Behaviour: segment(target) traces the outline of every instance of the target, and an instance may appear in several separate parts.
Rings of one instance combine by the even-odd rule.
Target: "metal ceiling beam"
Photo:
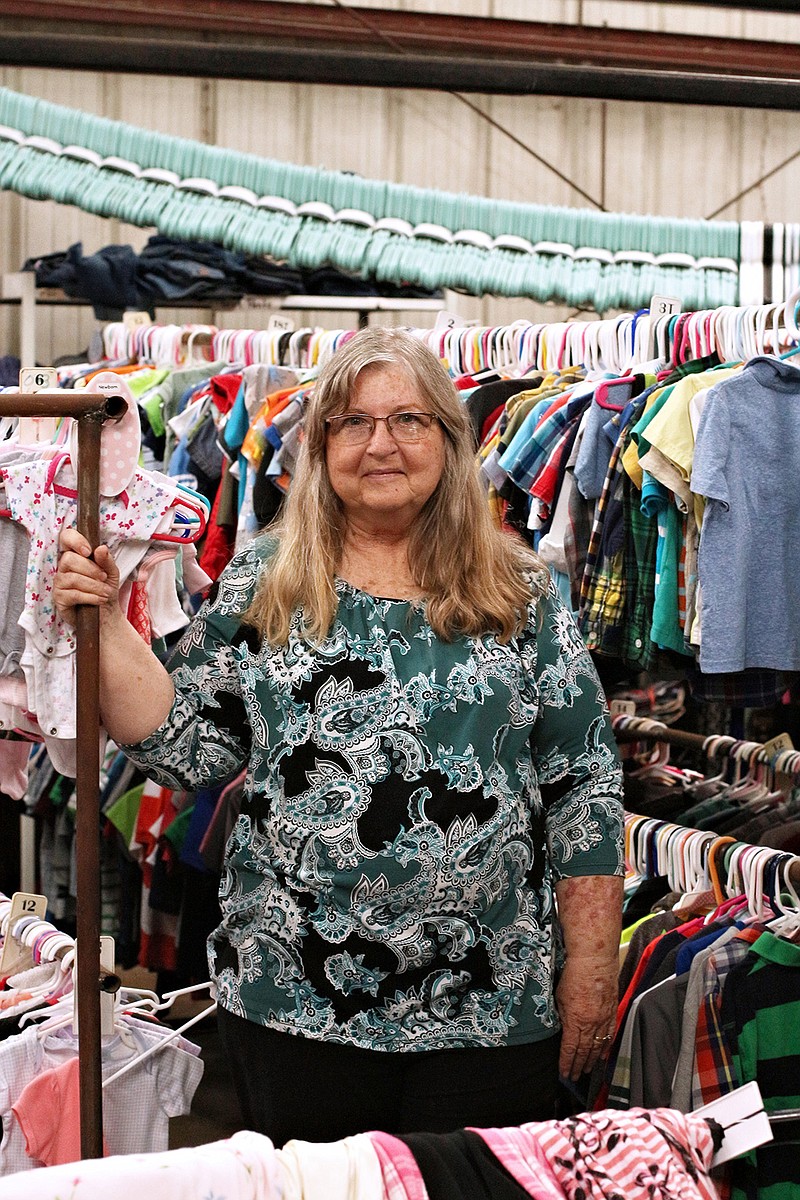
[[[0,0],[0,15],[5,17],[0,44],[0,64],[306,83],[430,89],[491,94],[533,94],[800,110],[800,47],[745,40],[700,38],[683,35],[369,9],[351,13],[336,7],[255,0],[211,0],[199,7],[194,0],[128,0],[124,9],[98,6],[97,0]]]
[[[88,37],[65,30],[44,35],[4,30],[0,45],[0,62],[6,65],[29,66],[287,82],[427,89],[492,94],[532,94],[790,110],[800,110],[800,80],[586,66],[489,58],[394,54],[254,45],[250,40],[241,43],[172,38],[159,41],[123,36]]]
[[[19,33],[46,41],[48,32],[86,35],[87,46],[102,47],[105,38],[112,39],[127,31],[162,42],[166,35],[203,35],[230,39],[242,34],[254,40],[253,50],[286,45],[311,54],[324,48],[355,52],[377,47],[402,54],[465,58],[495,57],[508,61],[544,63],[551,61],[570,66],[629,68],[633,70],[660,70],[792,79],[800,79],[800,45],[731,38],[712,38],[681,34],[378,9],[348,10],[323,4],[301,4],[264,0],[211,0],[199,6],[195,0],[127,0],[124,6],[83,0],[0,0],[0,16],[18,19]],[[10,49],[5,54],[0,37],[0,55],[5,62]]]
[[[743,0],[647,0],[645,1],[660,4],[676,4],[711,8],[732,9],[748,11],[787,13],[798,14],[797,0]],[[638,4],[642,0],[637,0]]]

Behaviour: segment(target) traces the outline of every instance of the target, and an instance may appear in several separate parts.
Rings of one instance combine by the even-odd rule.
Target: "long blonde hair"
[[[319,375],[304,415],[302,448],[283,512],[266,533],[278,542],[245,618],[273,646],[287,643],[293,614],[302,607],[304,636],[317,643],[330,631],[337,608],[335,578],[344,546],[346,521],[340,500],[330,484],[326,463],[326,418],[345,412],[359,372],[375,365],[398,366],[405,371],[445,430],[445,463],[438,486],[417,517],[411,531],[408,556],[413,576],[423,595],[427,620],[436,634],[444,640],[493,632],[504,642],[525,627],[530,603],[544,590],[547,573],[540,559],[524,542],[499,530],[493,522],[478,476],[473,434],[465,408],[442,364],[422,341],[406,331],[376,327],[360,331],[333,355]]]

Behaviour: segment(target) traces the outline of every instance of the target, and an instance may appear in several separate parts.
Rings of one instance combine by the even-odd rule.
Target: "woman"
[[[371,328],[354,336],[322,370],[305,418],[304,447],[283,517],[277,527],[234,558],[164,670],[123,617],[117,602],[117,571],[104,546],[89,560],[89,546],[73,531],[63,535],[55,598],[67,620],[81,602],[101,609],[101,709],[106,729],[142,769],[166,785],[196,790],[248,771],[242,813],[229,841],[221,886],[222,924],[210,939],[210,963],[219,1001],[220,1028],[248,1125],[281,1143],[291,1136],[326,1141],[374,1127],[393,1132],[510,1124],[553,1116],[558,1071],[574,1080],[598,1061],[614,1027],[621,898],[621,784],[600,685],[576,628],[532,551],[493,527],[479,484],[468,417],[440,362],[410,333]]]

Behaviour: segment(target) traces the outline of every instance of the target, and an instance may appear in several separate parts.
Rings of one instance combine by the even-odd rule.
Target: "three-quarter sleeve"
[[[167,664],[176,693],[168,716],[158,729],[138,744],[120,746],[124,753],[148,776],[164,786],[192,791],[224,783],[240,772],[250,759],[251,731],[242,691],[239,663],[244,649],[258,639],[255,631],[240,620],[253,596],[262,565],[261,556],[250,547],[232,560],[173,652]]]
[[[548,850],[555,879],[589,875],[616,875],[624,872],[622,773],[604,694],[595,668],[571,613],[551,585],[540,606],[536,634],[538,649],[535,672],[539,698],[539,713],[530,741],[544,809]]]

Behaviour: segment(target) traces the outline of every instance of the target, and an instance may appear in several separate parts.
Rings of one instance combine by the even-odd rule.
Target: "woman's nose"
[[[370,450],[380,452],[393,450],[397,444],[385,420],[376,420],[370,437],[367,445]]]

